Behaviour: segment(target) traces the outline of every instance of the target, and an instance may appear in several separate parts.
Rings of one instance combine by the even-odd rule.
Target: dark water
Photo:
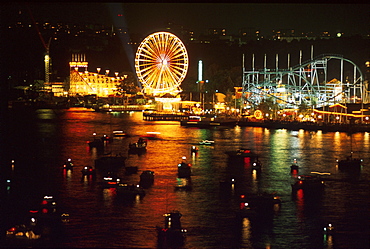
[[[240,127],[225,129],[202,129],[181,127],[178,122],[157,122],[143,121],[141,113],[108,114],[72,109],[66,111],[42,109],[34,113],[12,115],[12,127],[10,131],[9,157],[15,160],[14,168],[11,172],[12,185],[10,190],[3,198],[3,217],[7,218],[3,225],[4,229],[24,220],[29,209],[45,195],[50,194],[57,198],[58,208],[71,215],[69,221],[50,239],[37,242],[10,242],[2,238],[3,247],[33,246],[83,248],[157,248],[156,226],[162,224],[164,212],[177,209],[183,214],[182,225],[188,232],[183,248],[369,248],[369,213],[370,133],[357,133],[352,136],[353,150],[366,161],[359,175],[354,175],[339,171],[334,160],[346,156],[350,150],[350,137],[345,133],[331,133],[278,130],[270,130],[262,128]],[[81,181],[81,170],[85,165],[94,166],[94,160],[100,156],[95,149],[89,150],[86,141],[91,140],[95,131],[99,137],[114,130],[126,130],[132,137],[114,139],[113,143],[107,145],[105,152],[128,156],[125,166],[138,166],[138,174],[125,175],[122,169],[119,173],[123,182],[137,183],[142,170],[154,170],[156,183],[146,191],[145,197],[129,201],[120,199],[112,189],[102,189],[98,182],[102,176],[98,173],[96,181],[85,179]],[[236,213],[239,207],[238,198],[240,194],[250,193],[275,192],[280,196],[282,203],[272,220],[262,220],[236,219]],[[307,174],[312,171],[331,172],[331,177],[340,181],[327,181],[323,196],[309,200],[301,195],[293,199],[291,191],[292,176],[289,169],[294,159],[298,159],[301,174]],[[260,155],[263,170],[258,174],[240,166],[229,165],[225,151],[235,150],[241,147],[249,148]],[[175,191],[177,168],[182,156],[186,156],[193,168],[192,191]],[[160,132],[160,140],[149,140],[147,153],[140,155],[128,155],[128,143],[137,141],[138,137],[147,132]],[[204,139],[215,140],[214,146],[199,146],[198,155],[191,155],[190,147]],[[220,189],[220,181],[232,178],[237,180],[235,188],[225,192]],[[329,236],[323,235],[323,227],[331,222],[335,227],[336,233]],[[73,171],[64,171],[61,166],[69,158],[73,159],[75,166]]]

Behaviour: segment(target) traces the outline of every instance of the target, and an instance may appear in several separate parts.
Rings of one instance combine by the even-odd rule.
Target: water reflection
[[[171,210],[179,210],[183,214],[182,223],[189,230],[184,248],[312,248],[333,247],[337,244],[349,248],[361,248],[366,242],[364,231],[368,231],[365,222],[368,215],[368,191],[369,167],[364,167],[355,181],[341,181],[352,176],[337,170],[335,159],[347,153],[349,137],[344,133],[334,133],[276,130],[254,127],[238,127],[226,129],[202,129],[181,127],[178,122],[167,122],[143,121],[141,113],[116,113],[80,112],[70,110],[56,113],[49,112],[37,113],[39,120],[30,119],[22,125],[29,129],[33,139],[32,143],[17,134],[17,138],[11,146],[15,148],[14,159],[17,163],[8,165],[13,172],[12,179],[17,183],[9,194],[9,199],[17,199],[16,203],[28,205],[30,196],[41,195],[49,191],[57,194],[63,208],[70,213],[70,221],[66,226],[67,236],[60,245],[66,247],[154,248],[157,244],[155,226],[162,223],[162,215]],[[117,196],[114,188],[102,188],[98,183],[104,174],[98,170],[96,178],[89,176],[82,177],[81,171],[84,166],[95,166],[95,158],[118,154],[127,155],[126,166],[138,166],[138,173],[125,174],[124,167],[116,172],[125,183],[138,183],[142,171],[151,170],[155,172],[154,184],[147,188],[145,198],[136,197],[130,200]],[[240,194],[274,193],[280,196],[282,203],[279,208],[274,206],[273,218],[267,221],[244,219],[236,220]],[[313,171],[330,172],[335,180],[328,182],[321,198],[310,198],[302,191],[297,191],[297,196],[292,196],[291,184],[299,174],[308,174]],[[241,164],[229,163],[225,152],[240,148],[248,148],[257,153],[262,164],[261,170],[252,169],[250,160]],[[149,140],[146,154],[141,155],[128,155],[128,144],[148,132],[160,132],[160,139]],[[185,155],[192,166],[191,191],[176,191],[176,186],[187,181],[177,177],[177,165]],[[113,130],[124,130],[130,137],[113,138],[112,142],[105,145],[102,152],[90,147],[85,142],[91,140],[94,132],[99,136],[111,135]],[[369,162],[369,133],[359,133],[352,136],[356,150]],[[334,223],[341,233],[330,238],[322,234],[322,224],[329,221]],[[74,170],[62,171],[61,166],[66,158],[73,158]],[[295,158],[298,162],[300,171],[292,175],[290,166]],[[215,140],[214,146],[202,146],[198,143],[205,139]],[[11,216],[16,217],[23,209],[17,204]],[[191,153],[190,148],[194,145],[200,147],[197,153]],[[357,235],[357,239],[342,235],[348,232]],[[17,128],[23,128],[19,122]]]

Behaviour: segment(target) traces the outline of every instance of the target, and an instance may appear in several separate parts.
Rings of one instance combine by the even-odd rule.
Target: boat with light
[[[154,184],[154,178],[155,174],[154,171],[148,170],[144,170],[141,174],[140,176],[140,180],[139,185],[143,187],[143,188],[147,188]]]
[[[63,169],[69,170],[73,170],[74,165],[71,158],[69,158],[63,165]]]
[[[203,140],[198,143],[201,145],[214,145],[215,142],[212,140]]]
[[[128,134],[122,130],[114,130],[113,133],[113,137],[124,137],[128,136]]]
[[[197,148],[199,147],[193,146],[191,148],[191,153],[197,153],[199,149]]]
[[[359,171],[361,168],[363,160],[359,158],[355,158],[354,159],[353,154],[351,151],[350,157],[349,155],[346,159],[338,160],[337,159],[338,169],[339,169],[343,171]]]
[[[114,188],[120,184],[121,180],[116,174],[110,172],[105,176],[103,178],[101,182],[100,182],[102,187],[105,188]]]
[[[141,137],[140,137],[136,143],[130,143],[129,146],[129,153],[132,154],[138,154],[146,152],[147,148],[147,140]]]
[[[140,136],[140,137],[150,140],[156,140],[160,139],[160,136],[158,136],[162,133],[158,132],[146,132],[146,134]]]
[[[178,178],[187,178],[191,177],[192,172],[191,167],[192,166],[191,164],[186,162],[186,156],[182,157],[182,162],[178,164]]]
[[[117,195],[120,195],[130,197],[140,196],[141,197],[145,196],[145,190],[137,184],[131,184],[123,183],[119,183],[116,187],[116,191]]]
[[[158,226],[156,227],[158,235],[158,243],[160,248],[165,247],[172,247],[181,246],[184,242],[184,240],[186,236],[187,230],[183,228],[182,227],[180,219],[181,219],[182,215],[180,212],[175,210],[170,212],[163,215],[164,219],[164,226],[162,227]]]
[[[317,175],[299,175],[296,180],[294,184],[292,184],[292,191],[295,192],[301,189],[306,192],[318,193],[316,192],[324,189],[325,185],[324,181]]]
[[[96,174],[96,170],[91,166],[86,166],[81,170],[82,176],[89,175],[94,175]]]
[[[274,214],[274,212],[280,208],[281,202],[280,197],[276,195],[276,193],[263,193],[259,194],[255,194],[243,195],[240,196],[239,215],[243,217],[254,217],[258,215],[260,217],[264,216],[269,217]]]
[[[33,227],[22,224],[23,225],[17,225],[12,227],[6,231],[6,238],[17,239],[36,240],[41,238],[41,234],[36,234]]]
[[[176,184],[175,186],[175,190],[192,190],[192,185],[191,178],[177,178]]]

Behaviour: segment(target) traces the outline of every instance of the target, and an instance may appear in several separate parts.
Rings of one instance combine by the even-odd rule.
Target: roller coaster
[[[289,68],[289,54],[288,57],[288,69],[278,69],[278,57],[276,57],[276,69],[270,69],[266,68],[266,55],[265,58],[265,65],[263,69],[255,70],[254,65],[254,54],[252,60],[252,71],[245,70],[243,57],[243,81],[242,86],[244,104],[255,106],[267,99],[271,99],[276,103],[283,108],[297,108],[303,104],[312,107],[317,108],[338,103],[369,103],[368,87],[364,82],[364,78],[362,72],[356,64],[340,55],[332,54],[323,54],[302,62],[295,66]]]

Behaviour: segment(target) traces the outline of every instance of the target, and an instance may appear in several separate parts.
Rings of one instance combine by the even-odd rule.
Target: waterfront
[[[369,213],[370,133],[357,133],[352,135],[354,151],[364,158],[364,166],[359,176],[345,174],[337,169],[335,159],[345,157],[349,152],[349,135],[338,132],[271,130],[258,127],[238,127],[203,129],[182,127],[178,121],[144,121],[140,112],[124,113],[102,113],[72,108],[68,110],[39,109],[34,113],[12,115],[13,128],[10,132],[9,152],[15,161],[12,179],[15,184],[5,198],[6,207],[4,213],[8,218],[6,225],[11,226],[23,219],[23,215],[34,202],[44,195],[51,194],[55,196],[61,209],[70,214],[70,221],[64,225],[64,237],[49,241],[43,241],[42,246],[80,248],[156,248],[157,242],[155,226],[161,224],[163,212],[175,209],[183,213],[182,224],[189,231],[183,248],[369,248]],[[95,131],[98,137],[121,129],[126,131],[131,137],[114,139],[113,143],[107,146],[106,151],[127,156],[126,166],[138,166],[139,172],[152,169],[155,173],[155,184],[146,191],[146,196],[131,202],[120,200],[110,189],[103,189],[94,181],[81,181],[81,169],[87,165],[93,166],[94,159],[99,157],[95,150],[89,151],[86,141],[91,140]],[[281,208],[271,222],[251,222],[248,218],[238,222],[235,215],[238,208],[238,196],[242,193],[255,193],[260,192],[277,192],[282,201]],[[302,198],[292,199],[290,166],[295,158],[298,162],[300,174],[307,174],[312,171],[331,172],[335,181],[327,181],[323,197],[312,201]],[[243,168],[228,164],[226,151],[242,148],[248,148],[260,155],[262,169],[260,174],[253,173]],[[192,191],[175,191],[177,165],[185,155],[193,166],[192,187]],[[140,155],[127,155],[128,143],[137,141],[138,137],[147,132],[160,132],[159,140],[149,140],[146,154]],[[219,182],[234,177],[237,181],[234,190],[222,195]],[[200,146],[197,155],[191,156],[190,147],[205,139],[215,140],[214,146]],[[337,232],[332,236],[323,236],[323,226],[332,222]],[[62,166],[67,158],[72,158],[75,165],[74,171],[63,172]],[[121,173],[124,182],[135,183],[139,181],[139,173],[127,176]],[[7,242],[2,244],[8,247],[14,245]]]

